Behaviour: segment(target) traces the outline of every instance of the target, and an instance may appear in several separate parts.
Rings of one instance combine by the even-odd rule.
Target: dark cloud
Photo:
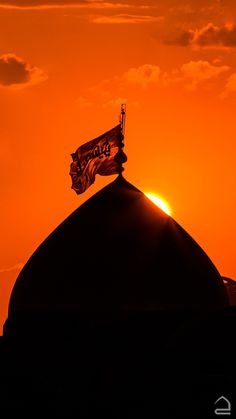
[[[103,4],[106,5],[110,3],[111,5],[117,3],[116,1],[88,0],[34,0],[0,0],[0,7],[11,8],[9,7],[21,9],[28,8],[34,9],[41,8],[50,8],[78,6],[91,6],[96,4],[102,6]],[[121,0],[118,2],[123,4],[127,1]]]
[[[193,40],[194,35],[194,31],[189,30],[185,31],[184,31],[177,35],[171,35],[165,38],[164,43],[168,45],[187,46],[191,44]]]
[[[226,25],[222,27],[215,26],[212,24],[210,24],[203,28],[199,31],[197,31],[194,38],[194,42],[201,46],[221,45],[224,46],[228,47],[232,47],[236,46],[236,25]]]
[[[30,66],[30,65],[20,58],[13,54],[5,54],[0,57],[0,85],[4,87],[20,87],[39,83],[47,78],[44,72],[40,68]]]
[[[153,6],[164,7],[168,9],[171,8],[182,8],[194,6],[198,7],[203,6],[207,4],[218,3],[218,0],[188,0],[186,3],[186,0],[166,0],[162,3],[155,0],[128,0],[130,1],[124,0],[91,0],[0,0],[0,4],[5,6],[9,5],[13,5],[21,7],[33,6],[44,5],[49,5],[54,6],[52,5],[83,4],[89,4],[94,2],[105,3],[109,2],[114,4],[118,2],[122,4],[128,3],[134,6],[136,5],[139,6]]]
[[[225,25],[221,27],[217,26],[212,23],[210,23],[200,29],[194,30],[188,30],[184,31],[173,38],[165,41],[166,44],[178,45],[181,46],[196,45],[202,47],[216,46],[231,47],[236,47],[236,25]]]
[[[113,5],[117,4],[117,3],[121,5],[128,4],[133,7],[143,7],[141,8],[150,7],[157,8],[161,10],[171,11],[179,11],[188,13],[193,11],[197,11],[203,8],[206,9],[210,7],[211,9],[215,8],[220,5],[220,0],[165,0],[161,1],[153,0],[0,0],[0,6],[13,6],[17,8],[26,8],[28,7],[33,8],[33,7],[37,8],[41,6],[47,6],[51,7],[77,5],[87,5],[98,4],[103,5],[109,4]]]
[[[67,3],[72,4],[90,3],[89,2],[89,0],[68,0],[70,1],[62,0],[14,0],[0,0],[0,5],[5,6],[12,6],[23,7],[34,6],[36,7],[42,5],[52,5],[50,6],[57,5],[63,5]]]
[[[192,40],[193,36],[193,35],[192,31],[186,31],[184,32],[179,36],[178,40],[178,44],[182,46],[186,46],[190,44]]]
[[[30,76],[29,73],[26,68],[26,64],[14,55],[7,54],[0,57],[0,83],[5,86],[8,86],[13,84],[26,83],[28,82]]]
[[[131,8],[136,7],[143,8],[143,5],[138,6],[131,0],[131,4],[125,0],[119,0],[115,1],[111,0],[67,0],[19,0],[0,0],[0,9],[21,10],[34,10],[67,9],[72,9],[76,8],[83,9],[114,9]]]

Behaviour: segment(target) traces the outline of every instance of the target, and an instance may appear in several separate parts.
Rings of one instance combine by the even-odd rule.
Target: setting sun
[[[170,216],[171,215],[171,211],[169,206],[166,202],[166,201],[159,197],[154,194],[149,193],[145,193],[146,196],[156,205],[164,212]]]

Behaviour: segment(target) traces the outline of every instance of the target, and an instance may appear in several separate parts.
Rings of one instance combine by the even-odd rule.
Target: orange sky
[[[236,201],[235,177],[236,173],[236,126],[235,122],[236,88],[236,0],[134,0],[108,1],[0,0],[0,158],[1,189],[0,310],[0,328],[5,320],[10,292],[20,269],[43,239],[72,211],[115,177],[97,177],[96,182],[83,195],[77,196],[71,188],[71,180],[69,175],[70,155],[77,147],[117,125],[121,101],[127,102],[127,117],[125,141],[125,151],[128,156],[124,174],[126,179],[145,192],[150,191],[162,196],[169,202],[173,216],[205,250],[222,275],[236,279],[235,237],[236,233],[235,205]]]

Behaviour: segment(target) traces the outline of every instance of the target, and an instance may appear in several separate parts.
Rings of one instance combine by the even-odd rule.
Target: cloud
[[[221,27],[216,26],[211,23],[204,27],[200,30],[195,31],[193,39],[193,43],[203,47],[209,46],[213,46],[236,47],[236,25],[228,24]]]
[[[180,69],[180,73],[187,82],[187,89],[193,90],[203,81],[208,81],[216,78],[223,73],[229,70],[231,68],[227,66],[219,66],[213,65],[206,61],[198,60],[200,61],[191,61],[182,65]]]
[[[145,23],[158,22],[164,19],[163,18],[162,16],[139,15],[125,14],[117,14],[119,15],[107,16],[99,16],[92,19],[92,22],[96,23],[109,24],[115,24],[113,23],[122,24],[126,23],[131,24]]]
[[[83,96],[79,97],[76,101],[76,104],[82,108],[88,106],[95,106],[95,104],[100,103],[104,107],[117,107],[119,108],[122,103],[127,103],[133,107],[138,107],[139,103],[137,100],[137,94],[136,90],[139,89],[144,90],[150,87],[156,86],[162,82],[161,77],[161,71],[158,65],[144,64],[140,66],[129,68],[128,70],[121,74],[108,79],[103,80],[97,84],[86,89]]]
[[[187,30],[182,32],[176,36],[171,36],[165,39],[164,42],[167,45],[184,46],[188,46],[192,44],[194,36],[194,31],[192,30]]]
[[[27,63],[22,59],[13,54],[3,54],[0,58],[0,86],[4,87],[8,87],[16,89],[23,88],[28,86],[37,84],[47,79],[46,74],[40,68],[34,67]]]
[[[190,61],[177,68],[173,68],[168,71],[161,69],[158,65],[147,63],[140,66],[128,68],[126,71],[110,79],[106,79],[97,84],[86,89],[83,96],[79,98],[76,102],[81,108],[88,106],[95,106],[99,103],[102,107],[120,107],[120,103],[127,103],[131,106],[136,107],[140,106],[140,102],[146,94],[151,95],[165,89],[174,89],[172,87],[194,91],[198,88],[205,88],[210,89],[214,92],[215,87],[219,88],[218,83],[225,83],[220,77],[230,70],[229,66],[207,61],[200,60],[198,61]],[[229,81],[228,89],[233,90],[235,80],[232,81],[232,89]],[[226,74],[224,79],[228,78]],[[139,96],[139,101],[136,100]]]
[[[0,0],[0,9],[21,10],[40,10],[57,9],[62,8],[60,9],[91,8],[103,9],[120,8],[124,8],[131,7],[130,5],[125,3],[119,2],[106,1],[98,0],[68,0],[70,1],[62,0],[28,0]]]
[[[131,68],[126,72],[125,73],[124,72],[123,79],[133,84],[134,84],[138,85],[144,88],[152,84],[155,84],[159,82],[160,78],[161,71],[159,66],[150,64],[145,64],[143,65],[135,68]]]
[[[21,262],[17,264],[12,266],[13,267],[5,268],[0,269],[0,273],[10,272],[15,270],[19,270],[23,268],[24,264],[24,263]]]
[[[230,24],[226,24],[220,27],[215,25],[212,23],[208,23],[207,25],[200,29],[193,30],[191,29],[181,32],[176,38],[169,40],[164,41],[166,44],[184,46],[193,45],[191,46],[206,47],[236,47],[236,25]]]

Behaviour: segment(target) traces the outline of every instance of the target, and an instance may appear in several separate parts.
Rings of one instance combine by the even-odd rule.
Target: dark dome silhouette
[[[18,276],[10,298],[8,319],[5,324],[5,332],[11,328],[11,321],[24,314],[29,317],[35,312],[43,316],[47,313],[65,313],[74,312],[95,316],[99,313],[112,313],[110,312],[160,310],[221,308],[228,304],[227,293],[222,279],[216,268],[203,250],[177,222],[159,209],[139,190],[120,176],[80,206],[53,231],[32,255]]]

